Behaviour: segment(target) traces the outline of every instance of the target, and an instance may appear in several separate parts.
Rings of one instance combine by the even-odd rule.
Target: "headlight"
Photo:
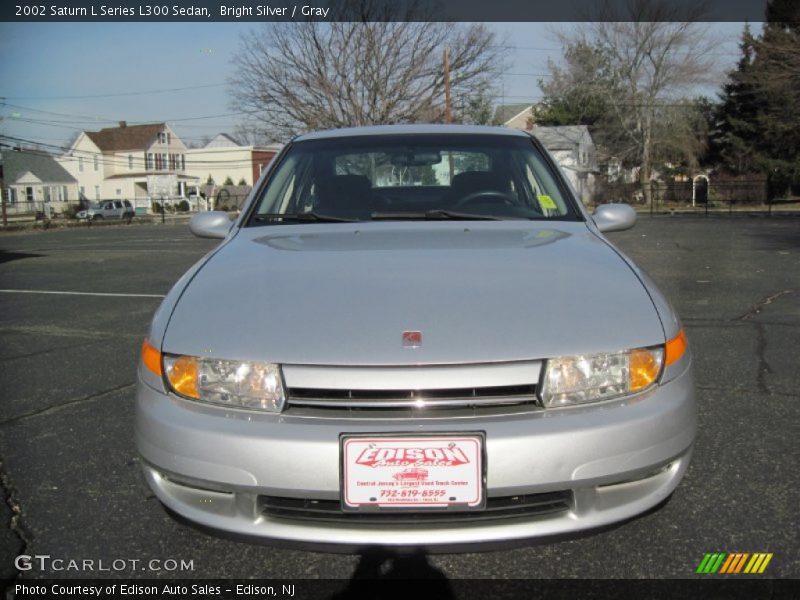
[[[559,407],[600,401],[645,390],[656,382],[661,372],[664,354],[663,346],[659,346],[616,353],[606,353],[555,358],[547,361],[543,382],[541,397],[545,407]]]
[[[165,376],[174,392],[185,397],[205,402],[233,407],[273,412],[279,412],[283,409],[285,398],[280,368],[276,363],[246,362],[203,358],[188,356],[173,356],[164,354],[163,359]]]

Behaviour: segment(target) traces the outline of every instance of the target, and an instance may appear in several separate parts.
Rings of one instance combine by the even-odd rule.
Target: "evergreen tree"
[[[741,46],[742,55],[735,71],[729,74],[729,81],[723,88],[720,106],[712,127],[709,160],[736,174],[743,175],[756,173],[768,176],[772,196],[784,196],[793,188],[796,194],[800,185],[800,128],[797,120],[800,113],[800,4],[792,0],[773,0],[767,5],[765,29],[756,39],[747,27],[743,34]]]
[[[709,134],[709,147],[707,162],[721,166],[726,170],[738,175],[755,171],[756,160],[753,140],[756,133],[756,124],[760,100],[754,84],[754,48],[755,42],[748,23],[743,32],[740,47],[742,55],[738,62],[736,70],[729,74],[729,80],[723,87],[721,99],[713,116]]]

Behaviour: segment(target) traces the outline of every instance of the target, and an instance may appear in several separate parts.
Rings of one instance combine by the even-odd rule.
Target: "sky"
[[[16,23],[0,22],[0,104],[0,134],[37,142],[55,153],[80,130],[98,130],[124,120],[129,123],[166,121],[188,145],[221,132],[232,133],[240,118],[230,106],[230,86],[227,81],[235,69],[230,62],[238,47],[241,33],[261,25],[249,23]],[[562,54],[554,30],[567,24],[527,23],[489,23],[489,27],[510,47],[505,73],[498,85],[496,103],[518,103],[540,99],[538,81],[546,75],[548,58],[557,61]],[[743,23],[710,23],[710,32],[721,40],[716,54],[721,74],[735,66]],[[702,90],[712,96],[716,88]]]

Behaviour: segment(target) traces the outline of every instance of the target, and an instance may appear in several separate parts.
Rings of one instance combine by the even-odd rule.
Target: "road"
[[[140,344],[160,297],[184,271],[215,244],[191,237],[185,225],[136,225],[1,235],[0,240],[0,287],[4,290],[70,291],[120,296],[0,292],[0,452],[5,524],[16,510],[13,528],[0,529],[0,565],[4,578],[16,576],[12,559],[20,553],[79,559],[191,560],[192,570],[56,571],[51,567],[26,572],[25,578],[107,576],[235,578],[246,577],[349,578],[360,563],[358,555],[313,553],[231,541],[203,533],[172,518],[161,507],[142,480],[132,438],[135,368]],[[670,502],[656,511],[599,534],[480,553],[431,555],[414,560],[450,578],[629,577],[692,577],[705,552],[774,552],[766,576],[800,578],[797,532],[800,478],[796,463],[800,397],[796,384],[800,370],[800,218],[678,217],[643,217],[634,229],[610,237],[652,275],[682,316],[694,351],[699,399],[699,435],[691,468]],[[602,320],[603,306],[593,306],[588,292],[585,306]]]

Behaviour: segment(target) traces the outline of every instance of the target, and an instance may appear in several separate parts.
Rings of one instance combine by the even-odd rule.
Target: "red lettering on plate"
[[[455,446],[443,448],[410,448],[400,447],[368,448],[363,450],[355,463],[371,467],[388,466],[438,466],[442,467],[469,464],[470,460],[461,448]]]

